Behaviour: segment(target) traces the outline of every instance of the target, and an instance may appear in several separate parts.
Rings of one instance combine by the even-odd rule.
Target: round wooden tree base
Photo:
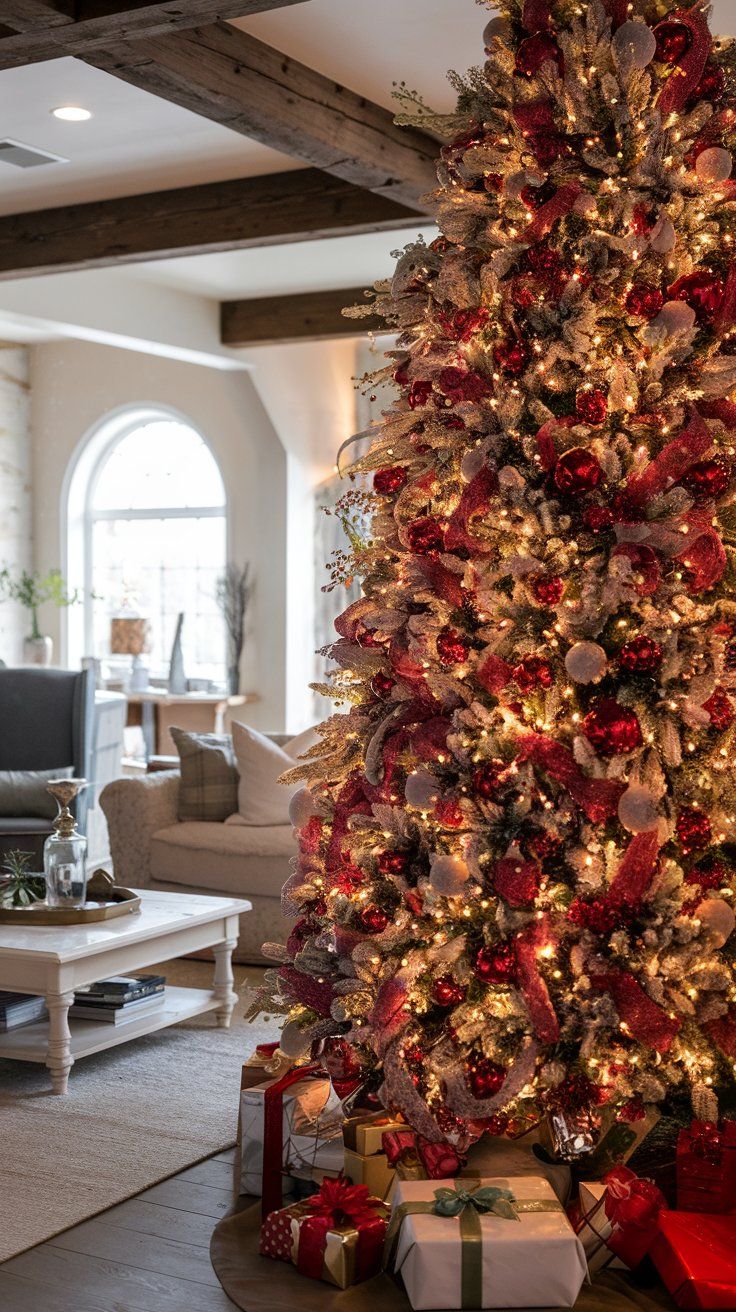
[[[258,1249],[261,1214],[259,1203],[243,1211],[229,1216],[218,1223],[211,1241],[211,1259],[216,1275],[229,1298],[243,1312],[411,1312],[408,1300],[400,1283],[385,1274],[344,1291],[300,1275],[295,1267],[260,1256]],[[597,1278],[594,1286],[584,1286],[575,1305],[575,1312],[659,1312],[663,1309],[674,1309],[675,1305],[660,1285],[653,1289],[634,1288],[625,1273],[609,1272]]]

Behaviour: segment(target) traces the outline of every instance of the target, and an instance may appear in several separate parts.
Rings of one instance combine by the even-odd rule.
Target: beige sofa
[[[178,820],[179,772],[169,770],[136,777],[123,777],[105,786],[99,801],[108,824],[112,862],[116,881],[124,886],[248,898],[254,910],[241,918],[240,943],[234,955],[239,962],[262,964],[261,946],[264,942],[285,941],[291,926],[281,915],[280,891],[290,872],[290,860],[297,851],[291,825],[261,826]],[[272,734],[272,739],[280,744],[287,740],[285,735]]]

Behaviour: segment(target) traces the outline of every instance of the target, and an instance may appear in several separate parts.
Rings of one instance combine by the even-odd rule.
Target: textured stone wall
[[[29,419],[29,353],[26,347],[0,343],[0,568],[7,566],[14,571],[32,566],[31,516],[31,461]],[[3,600],[0,604],[0,658],[10,665],[18,663],[21,659],[23,638],[27,630],[27,617],[22,608]]]

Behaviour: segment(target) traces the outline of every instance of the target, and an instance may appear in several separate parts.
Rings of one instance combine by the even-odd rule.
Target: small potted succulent
[[[27,664],[50,665],[53,658],[53,642],[51,637],[42,634],[39,625],[39,607],[49,602],[60,608],[78,603],[82,599],[79,589],[69,591],[60,570],[54,568],[45,574],[23,570],[14,576],[6,567],[0,570],[0,600],[5,599],[16,602],[30,612],[31,633],[23,640],[23,661]]]
[[[14,850],[7,853],[5,860],[0,871],[0,906],[7,908],[18,908],[27,907],[45,897],[45,877],[28,869],[32,853]]]

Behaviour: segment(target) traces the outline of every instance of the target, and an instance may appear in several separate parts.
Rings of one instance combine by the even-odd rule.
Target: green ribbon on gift
[[[494,1186],[480,1186],[479,1182],[467,1181],[455,1181],[452,1188],[446,1187],[435,1190],[434,1201],[403,1202],[394,1209],[388,1230],[384,1252],[384,1267],[388,1270],[394,1269],[401,1227],[405,1218],[410,1215],[434,1215],[445,1218],[459,1218],[461,1245],[461,1309],[481,1309],[483,1302],[482,1277],[482,1240],[481,1215],[491,1216],[510,1221],[518,1221],[521,1213],[538,1213],[564,1210],[558,1200],[538,1199],[517,1199],[511,1190]]]

